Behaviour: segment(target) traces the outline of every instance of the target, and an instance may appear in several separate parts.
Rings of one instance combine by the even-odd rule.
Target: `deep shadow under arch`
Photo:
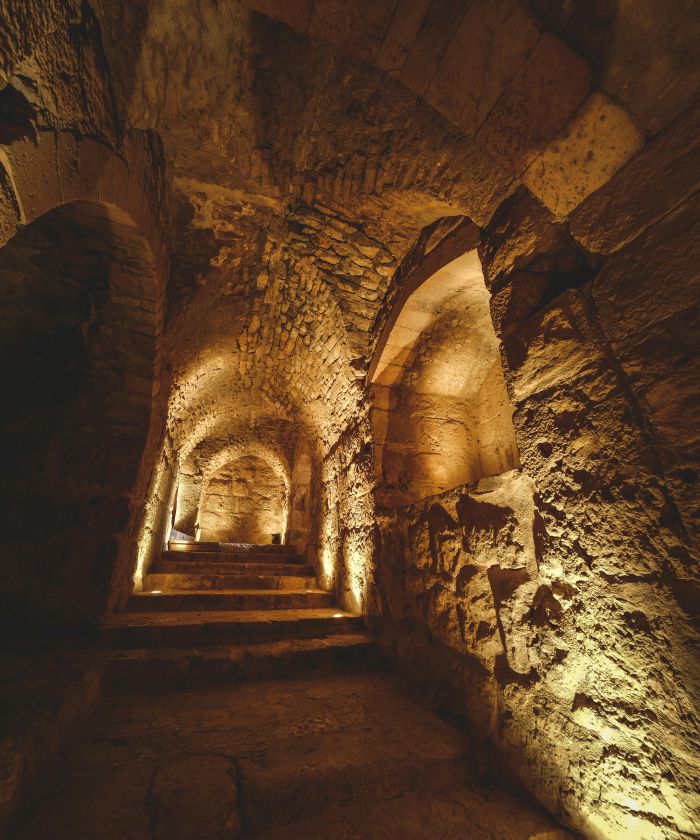
[[[5,549],[2,556],[3,592],[0,614],[5,627],[74,627],[95,624],[106,610],[122,537],[130,518],[130,497],[145,447],[153,396],[154,359],[158,328],[156,265],[150,248],[126,214],[112,206],[79,200],[53,209],[20,230],[0,252],[0,297],[4,315],[0,338],[0,361],[5,407],[0,431],[3,469],[0,478],[0,517]]]

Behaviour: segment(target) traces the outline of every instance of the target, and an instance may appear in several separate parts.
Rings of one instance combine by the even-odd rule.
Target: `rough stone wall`
[[[318,558],[321,585],[335,592],[340,601],[347,609],[366,613],[376,611],[376,596],[374,576],[375,564],[375,504],[374,497],[375,479],[370,422],[366,406],[359,420],[348,428],[322,462],[321,471]]]
[[[0,237],[3,244],[15,234],[23,238],[29,227],[46,225],[81,206],[89,209],[74,227],[69,242],[54,240],[46,250],[45,282],[76,252],[84,255],[85,274],[107,278],[109,301],[107,308],[96,306],[84,321],[84,337],[101,332],[105,365],[91,359],[93,382],[84,390],[75,430],[82,429],[83,441],[74,440],[66,414],[63,441],[55,428],[54,449],[82,462],[78,481],[75,468],[60,469],[60,457],[52,461],[53,493],[44,475],[33,483],[40,496],[27,497],[29,516],[16,519],[10,531],[26,543],[28,521],[47,523],[61,504],[76,504],[81,491],[85,497],[80,523],[53,558],[41,559],[49,542],[40,538],[44,528],[34,528],[33,571],[46,583],[30,582],[27,595],[38,608],[24,611],[26,622],[77,624],[96,620],[106,607],[128,596],[145,496],[163,434],[167,373],[162,370],[162,338],[167,257],[164,247],[170,216],[169,182],[162,145],[151,133],[123,130],[116,115],[109,71],[101,48],[98,23],[88,3],[58,2],[2,3],[0,49]],[[92,386],[112,391],[103,399],[87,400]],[[59,517],[51,530],[54,540],[71,517]],[[44,362],[35,358],[37,381],[48,372]],[[97,273],[86,269],[90,258],[100,264]],[[150,341],[150,366],[142,354]],[[111,512],[99,511],[111,496]],[[94,220],[101,214],[105,220],[97,231]],[[18,570],[24,564],[19,555],[12,560]],[[8,291],[9,273],[4,273],[3,291]],[[15,297],[8,311],[23,304]],[[92,450],[87,439],[100,438]]]
[[[204,541],[252,543],[271,543],[275,534],[280,541],[284,538],[287,529],[288,509],[287,487],[281,477],[263,460],[254,456],[247,456],[231,462],[223,467],[212,477],[203,493],[199,518],[199,538]]]
[[[673,212],[649,225],[643,223],[644,207],[629,206],[620,226],[630,238],[603,257],[585,252],[540,204],[525,195],[507,204],[483,235],[480,251],[492,299],[492,314],[501,342],[523,471],[436,497],[381,519],[377,566],[387,644],[406,668],[461,710],[548,807],[590,837],[669,838],[696,834],[700,816],[697,763],[697,545],[693,539],[693,509],[683,506],[688,484],[694,484],[696,427],[683,409],[683,396],[698,389],[686,344],[697,313],[694,199],[681,196]],[[651,308],[661,279],[673,276],[684,290]],[[630,232],[629,218],[638,211],[641,224]],[[670,397],[653,402],[654,387]]]
[[[289,502],[289,523],[287,537],[287,542],[295,546],[299,552],[306,555],[314,564],[318,566],[318,555],[316,546],[318,519],[317,495],[318,471],[310,448],[305,441],[299,441],[296,448],[292,473]]]

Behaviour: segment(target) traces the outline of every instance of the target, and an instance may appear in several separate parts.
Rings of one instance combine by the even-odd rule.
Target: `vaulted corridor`
[[[700,836],[700,271],[700,12],[692,0],[0,0],[0,539],[0,836],[23,838],[465,837],[535,840],[689,840]]]

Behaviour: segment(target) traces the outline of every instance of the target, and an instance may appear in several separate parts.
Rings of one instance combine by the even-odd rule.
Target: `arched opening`
[[[512,410],[506,391],[498,345],[489,310],[489,297],[476,251],[471,251],[440,268],[414,291],[395,315],[371,369],[375,463],[378,478],[377,501],[382,507],[398,507],[518,466],[518,454],[512,422]]]
[[[285,541],[288,515],[288,489],[283,477],[264,459],[255,455],[244,455],[228,462],[218,469],[203,488],[198,521],[198,539],[205,542],[266,544]]]
[[[0,336],[0,367],[4,390],[4,408],[0,429],[3,468],[0,483],[3,542],[2,622],[6,625],[81,625],[97,621],[105,610],[120,543],[130,516],[130,494],[144,449],[151,410],[155,338],[157,330],[155,265],[152,253],[127,216],[115,208],[88,202],[74,202],[49,212],[19,231],[0,253],[0,306],[4,314]]]

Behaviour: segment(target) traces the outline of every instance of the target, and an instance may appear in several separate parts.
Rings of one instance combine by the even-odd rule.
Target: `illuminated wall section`
[[[498,346],[489,311],[489,298],[477,252],[471,251],[441,268],[416,289],[399,311],[372,371],[372,417],[378,486],[377,497],[379,505],[394,506],[409,503],[488,475],[500,474],[519,465],[512,421],[512,410],[506,393]]]

